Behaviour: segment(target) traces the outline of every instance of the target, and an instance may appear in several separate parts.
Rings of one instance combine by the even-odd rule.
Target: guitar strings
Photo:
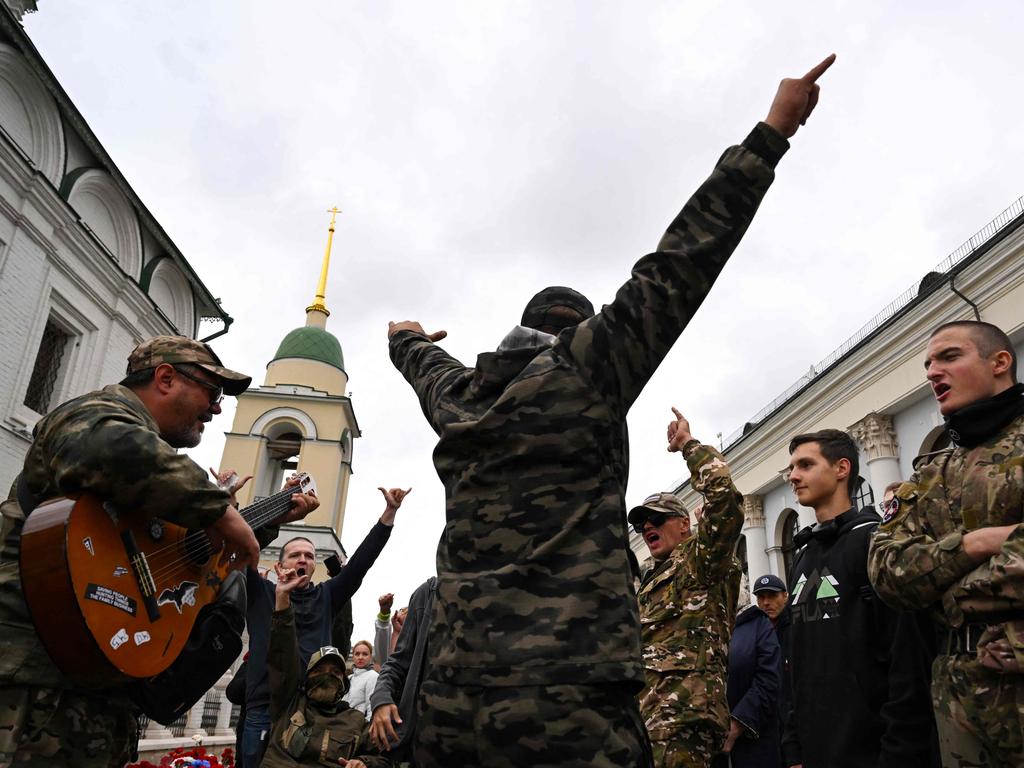
[[[203,547],[210,547],[210,540],[205,531],[197,531],[187,535],[180,540],[156,550],[146,556],[147,560],[151,565],[150,570],[153,580],[166,578],[196,562],[187,553],[192,546]],[[275,495],[259,501],[241,510],[241,514],[255,530],[279,516],[290,508],[292,494],[301,492],[301,486],[295,486],[285,489]],[[176,555],[182,548],[186,553],[168,562],[166,558],[170,555]],[[222,550],[208,552],[211,558]]]

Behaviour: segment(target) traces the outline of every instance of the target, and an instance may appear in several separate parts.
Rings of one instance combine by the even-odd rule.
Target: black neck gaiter
[[[951,414],[945,419],[947,430],[953,443],[961,447],[973,448],[991,437],[1017,417],[1024,414],[1024,383],[1017,383],[994,397],[975,402]]]

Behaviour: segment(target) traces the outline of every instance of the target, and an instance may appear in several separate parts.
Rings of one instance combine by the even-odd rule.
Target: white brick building
[[[4,495],[20,468],[33,425],[43,413],[62,401],[122,378],[128,352],[139,340],[156,334],[173,333],[203,337],[224,332],[231,321],[127,182],[45,64],[8,6],[0,3],[0,329],[0,484]]]

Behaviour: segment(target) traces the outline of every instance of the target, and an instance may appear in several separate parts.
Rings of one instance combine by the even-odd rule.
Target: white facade
[[[782,473],[788,465],[788,442],[796,434],[834,427],[849,432],[859,446],[863,504],[879,500],[889,482],[910,478],[914,457],[935,448],[944,435],[942,421],[924,376],[923,355],[932,329],[946,321],[975,318],[974,311],[964,297],[977,306],[981,319],[1001,327],[1013,339],[1019,360],[1024,358],[1024,205],[1018,201],[945,260],[923,281],[927,287],[913,286],[872,321],[748,422],[744,429],[726,440],[725,452],[736,486],[745,497],[744,545],[749,579],[771,572],[785,579],[793,530],[814,523],[813,511],[798,504]],[[700,500],[685,477],[668,486],[692,509]],[[630,545],[642,563],[648,556],[645,543],[633,532]]]
[[[144,338],[159,334],[208,335],[225,328],[231,321],[132,190],[50,72],[7,7],[0,4],[0,329],[0,484],[5,492],[20,469],[33,426],[41,415],[64,400],[123,378],[128,351]],[[220,322],[200,333],[200,322],[206,318]]]

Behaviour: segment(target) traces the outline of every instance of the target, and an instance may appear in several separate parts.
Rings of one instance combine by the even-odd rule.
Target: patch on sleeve
[[[891,521],[898,513],[900,505],[900,501],[898,496],[894,496],[890,501],[885,509],[884,515],[882,519],[882,524],[885,524]]]

